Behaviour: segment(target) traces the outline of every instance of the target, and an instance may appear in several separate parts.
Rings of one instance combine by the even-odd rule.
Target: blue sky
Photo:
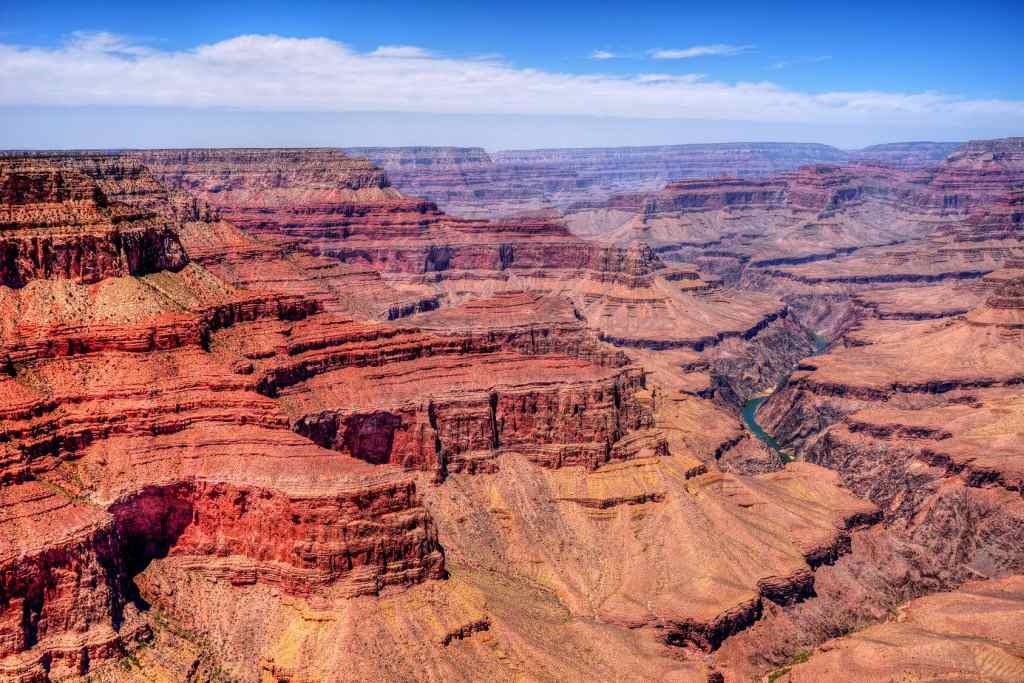
[[[464,3],[209,3],[45,2],[0,4],[0,146],[15,147],[215,144],[218,134],[237,144],[397,144],[480,144],[492,148],[567,144],[642,144],[751,139],[804,139],[848,146],[910,138],[954,139],[1024,133],[1024,63],[1018,49],[1024,2],[928,3],[778,3],[733,1],[728,3]],[[394,112],[375,121],[370,112]]]

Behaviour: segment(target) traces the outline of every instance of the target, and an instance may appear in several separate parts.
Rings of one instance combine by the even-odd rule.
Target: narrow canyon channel
[[[757,420],[757,413],[759,408],[770,396],[776,390],[785,385],[789,377],[789,372],[779,382],[775,390],[749,399],[744,405],[742,411],[743,422],[754,435],[774,451],[778,453],[784,462],[789,462],[793,457],[791,453],[782,450],[780,445],[771,434],[767,433],[760,425]],[[823,336],[812,332],[811,337],[815,347],[815,352],[811,357],[823,353],[829,341]],[[797,368],[798,362],[793,368]]]

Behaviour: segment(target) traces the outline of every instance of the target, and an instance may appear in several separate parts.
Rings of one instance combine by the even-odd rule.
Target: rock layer
[[[187,263],[187,257],[170,224],[156,213],[126,205],[109,196],[85,173],[75,166],[28,158],[3,160],[0,166],[0,191],[2,242],[0,246],[0,280],[6,287],[20,287],[35,279],[65,279],[82,283],[94,283],[109,277],[139,275],[164,270],[178,270]]]
[[[121,247],[125,263],[81,273],[42,268],[21,288],[0,288],[5,313],[0,354],[8,371],[1,377],[8,400],[0,416],[3,490],[9,516],[3,547],[4,644],[0,668],[15,680],[36,680],[84,673],[148,636],[149,628],[134,606],[132,577],[152,560],[170,555],[191,564],[197,574],[231,585],[264,582],[290,594],[305,594],[327,585],[352,596],[444,576],[443,558],[429,514],[420,506],[415,481],[399,472],[381,472],[350,457],[319,448],[295,434],[275,402],[259,395],[256,378],[242,374],[245,360],[219,351],[216,337],[222,330],[293,324],[320,310],[317,301],[289,294],[242,292],[188,261],[178,239],[171,196],[133,159],[22,159],[5,166],[5,187],[12,188],[10,210],[20,222],[3,228],[15,234],[25,230]],[[132,267],[132,242],[125,237],[137,215],[169,234],[142,268]],[[112,215],[127,216],[124,231],[102,223]]]
[[[846,681],[879,680],[896,677],[958,681],[976,681],[1011,682],[1024,678],[1024,664],[1021,660],[1020,615],[1022,608],[1022,578],[1018,577],[993,581],[972,583],[956,591],[918,599],[901,608],[892,621],[825,644],[798,663],[772,674],[778,681]]]
[[[732,175],[748,177],[767,176],[808,164],[872,160],[910,168],[934,164],[958,146],[952,143],[903,143],[846,151],[824,145],[776,143],[724,143],[641,147],[521,150],[501,151],[490,154],[479,148],[412,147],[408,148],[350,148],[348,153],[366,157],[385,170],[396,186],[406,193],[429,198],[451,214],[472,217],[492,217],[513,215],[545,208],[564,210],[583,204],[600,204],[616,192],[653,191],[674,180]]]
[[[493,221],[448,216],[430,201],[403,194],[373,165],[334,150],[170,150],[7,159],[6,235],[91,239],[119,216],[162,226],[170,236],[154,260],[103,269],[42,268],[0,288],[0,388],[9,399],[0,412],[0,673],[23,682],[85,676],[111,681],[231,677],[242,681],[406,680],[411,663],[425,680],[575,679],[733,680],[834,670],[830,653],[873,647],[846,640],[814,649],[860,624],[884,622],[902,602],[984,576],[1007,582],[1022,571],[1018,403],[1022,291],[1015,252],[1016,160],[1011,142],[968,146],[936,170],[916,166],[935,147],[877,151],[915,156],[896,169],[879,163],[819,164],[772,177],[676,182],[656,194],[629,192],[560,220],[550,214]],[[590,150],[562,154],[612,185],[630,162],[657,169],[662,156]],[[757,419],[789,449],[780,453],[754,438],[738,418],[741,403],[778,385],[765,403]],[[436,176],[487,165],[480,153],[428,154]],[[824,315],[837,339],[814,358],[806,325]],[[969,631],[949,623],[934,627],[926,640],[943,651]],[[417,166],[424,152],[379,152],[392,164]],[[878,625],[910,645],[920,642],[893,623]]]

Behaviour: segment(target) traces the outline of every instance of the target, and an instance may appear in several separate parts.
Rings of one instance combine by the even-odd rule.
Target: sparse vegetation
[[[785,667],[776,670],[769,674],[767,678],[767,683],[773,683],[789,673],[797,665],[805,663],[810,659],[812,652],[807,649],[795,655]]]

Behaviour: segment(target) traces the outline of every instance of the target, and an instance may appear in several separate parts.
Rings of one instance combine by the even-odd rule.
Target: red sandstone
[[[879,159],[909,158],[898,170],[878,163],[808,166],[774,178],[681,181],[653,194],[624,194],[560,220],[550,215],[491,221],[450,217],[428,201],[404,195],[373,164],[330,150],[180,150],[0,158],[0,235],[5,255],[0,293],[0,462],[0,676],[24,682],[90,675],[106,680],[213,678],[217,672],[242,680],[402,679],[412,664],[433,680],[540,678],[752,680],[775,671],[790,679],[936,671],[965,636],[988,653],[1021,612],[1012,595],[1021,568],[1020,351],[1024,294],[1017,199],[1021,189],[1019,141],[968,144],[936,168],[918,168],[919,149],[876,150]],[[760,409],[759,421],[804,462],[788,463],[751,436],[737,418],[740,403],[775,386],[793,364],[799,367]],[[871,631],[940,657],[873,668],[863,663],[878,651]],[[984,633],[978,617],[953,622],[943,615],[963,607],[1003,615]],[[809,359],[808,326],[837,336],[827,353]],[[982,574],[993,581],[932,598]],[[829,640],[864,621],[877,624],[860,635]],[[444,173],[485,159],[439,161]],[[981,662],[978,675],[1005,673]],[[890,614],[911,614],[913,628]]]

